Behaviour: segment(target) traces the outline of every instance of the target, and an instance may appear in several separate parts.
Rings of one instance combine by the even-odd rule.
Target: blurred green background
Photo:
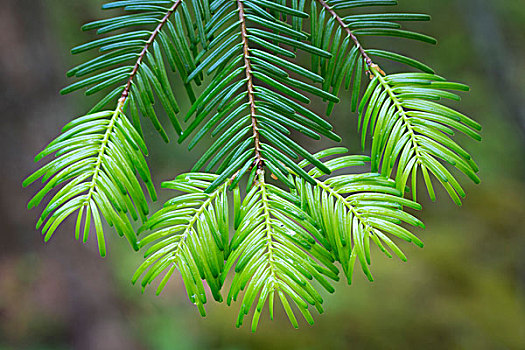
[[[462,140],[478,161],[482,183],[476,186],[463,179],[468,195],[462,208],[458,208],[440,191],[436,204],[421,196],[424,211],[420,215],[428,229],[417,232],[425,243],[425,249],[402,245],[410,260],[406,263],[388,259],[376,252],[372,266],[376,281],[370,284],[359,273],[352,287],[340,282],[334,295],[325,295],[326,312],[316,317],[314,327],[302,323],[299,330],[293,330],[279,308],[277,321],[262,319],[257,334],[252,334],[248,328],[234,329],[237,307],[209,304],[207,318],[201,318],[189,302],[179,279],[173,277],[162,296],[155,297],[150,289],[142,296],[139,287],[130,285],[130,277],[140,261],[140,254],[133,254],[124,240],[109,239],[109,256],[102,260],[92,239],[85,247],[74,241],[71,222],[65,223],[46,246],[34,226],[38,212],[24,208],[37,187],[21,190],[21,180],[37,167],[31,158],[49,142],[70,119],[86,111],[93,101],[78,94],[61,98],[57,91],[69,82],[64,75],[66,69],[83,60],[68,53],[72,46],[87,41],[93,34],[79,31],[80,24],[108,15],[100,11],[100,1],[61,0],[1,0],[0,5],[0,143],[1,147],[0,190],[0,349],[282,349],[525,349],[525,107],[525,2],[521,0],[403,0],[396,10],[432,14],[433,22],[411,26],[440,39],[438,48],[396,40],[380,43],[423,60],[445,77],[470,84],[473,90],[463,99],[460,109],[484,124],[483,143]],[[155,182],[159,183],[189,169],[195,156],[174,142],[166,145],[151,130],[149,136],[150,162]],[[343,102],[336,109],[332,122],[352,152],[359,153],[355,116],[349,113],[348,103]],[[310,150],[321,149],[329,144],[309,142]],[[162,191],[158,207],[170,194]],[[324,107],[318,102],[315,108],[321,113]]]

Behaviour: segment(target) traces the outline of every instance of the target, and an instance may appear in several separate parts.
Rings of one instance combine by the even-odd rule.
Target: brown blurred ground
[[[61,98],[57,91],[67,83],[64,72],[81,59],[68,55],[69,48],[91,37],[78,29],[81,23],[101,17],[98,1],[62,0],[0,0],[0,145],[1,149],[0,188],[0,349],[373,349],[525,349],[525,165],[525,108],[525,3],[521,0],[402,0],[399,10],[432,13],[433,22],[415,26],[441,39],[438,48],[400,42],[397,50],[421,58],[446,77],[469,83],[473,91],[463,99],[461,109],[484,124],[483,143],[467,142],[467,147],[476,157],[481,170],[482,184],[474,187],[464,180],[468,196],[463,207],[458,210],[442,193],[437,204],[422,199],[425,209],[421,216],[428,228],[420,233],[426,245],[423,251],[406,245],[409,263],[390,261],[376,253],[373,265],[376,281],[371,284],[359,277],[352,286],[339,285],[336,293],[325,297],[326,313],[317,317],[313,328],[303,324],[298,331],[291,329],[284,318],[270,323],[264,319],[257,334],[252,335],[247,327],[237,331],[233,326],[237,309],[210,304],[208,318],[201,319],[187,300],[179,280],[173,279],[163,296],[155,298],[150,290],[142,296],[138,287],[132,287],[129,280],[140,259],[139,254],[133,254],[123,240],[110,239],[108,259],[100,259],[93,244],[83,246],[72,239],[70,224],[64,225],[49,244],[44,245],[34,226],[37,211],[26,211],[25,206],[36,187],[22,191],[21,180],[35,169],[32,158],[73,116],[86,111],[91,102],[79,94]],[[150,162],[157,183],[189,169],[192,159],[184,148],[173,143],[165,146],[152,131],[149,136]],[[343,102],[336,110],[333,122],[353,152],[359,152],[354,118],[347,113],[348,106]],[[314,144],[310,149],[320,149],[324,144]]]

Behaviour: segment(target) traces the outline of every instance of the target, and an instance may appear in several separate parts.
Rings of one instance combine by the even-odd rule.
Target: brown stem
[[[182,0],[177,0],[162,19],[159,23],[146,42],[146,44],[140,54],[129,77],[128,81],[120,97],[119,102],[124,102],[128,97],[132,82],[138,72],[138,70],[147,53],[149,48],[154,41],[169,18],[176,10],[178,6],[182,3]]]
[[[317,0],[334,18],[339,24],[346,32],[360,52],[361,55],[365,61],[368,67],[370,67],[374,64],[372,60],[368,55],[362,46],[357,38],[344,22],[342,18],[323,0]]]
[[[259,170],[262,170],[263,163],[261,154],[260,153],[260,138],[257,125],[253,84],[253,79],[250,60],[249,59],[249,49],[248,38],[246,28],[246,23],[244,7],[242,0],[237,0],[237,3],[239,11],[239,16],[241,28],[241,34],[243,46],[243,50],[244,62],[246,71],[247,87],[250,110],[255,148],[255,155],[254,166],[257,166]]]

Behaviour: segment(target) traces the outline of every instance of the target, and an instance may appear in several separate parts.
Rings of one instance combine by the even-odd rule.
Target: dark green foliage
[[[93,108],[92,113],[104,108],[122,94],[128,100],[128,113],[132,118],[134,124],[140,132],[139,114],[149,118],[164,140],[168,143],[168,137],[158,118],[154,103],[159,101],[178,135],[183,131],[176,116],[180,110],[171,84],[167,74],[166,63],[173,72],[177,72],[184,78],[195,69],[198,40],[196,31],[202,36],[198,26],[195,30],[189,7],[184,1],[163,1],[141,0],[139,1],[117,1],[104,4],[103,9],[122,9],[130,14],[92,22],[82,26],[83,30],[97,30],[97,34],[113,34],[73,48],[72,53],[77,54],[96,49],[100,52],[100,55],[68,71],[67,75],[81,78],[77,82],[63,89],[60,93],[65,94],[87,87],[86,96],[111,88],[115,88]],[[193,88],[190,84],[184,84],[190,99],[195,100]],[[126,32],[120,33],[123,28]]]
[[[458,101],[460,97],[450,91],[466,91],[467,86],[442,79],[428,66],[404,54],[365,47],[360,39],[371,37],[396,37],[436,44],[435,38],[401,28],[401,22],[430,20],[428,15],[396,13],[354,14],[352,10],[359,7],[395,5],[396,1],[368,0],[276,0],[163,0],[129,0],[106,3],[104,9],[121,9],[117,16],[84,25],[83,30],[96,30],[103,37],[72,49],[74,54],[97,49],[99,55],[67,72],[80,79],[61,92],[66,93],[86,88],[86,96],[104,91],[104,95],[92,111],[68,124],[61,135],[37,156],[37,160],[54,153],[56,157],[24,181],[25,186],[42,177],[45,184],[28,206],[37,206],[51,190],[57,190],[38,221],[47,242],[64,219],[78,211],[76,234],[86,240],[93,221],[101,255],[106,255],[101,217],[120,234],[127,237],[134,249],[145,248],[144,261],[131,279],[144,287],[160,279],[156,293],[160,293],[176,269],[180,272],[190,300],[204,317],[207,285],[215,301],[223,301],[221,291],[228,286],[227,303],[238,300],[241,305],[237,325],[251,312],[254,332],[266,302],[272,319],[277,296],[293,326],[298,327],[297,310],[312,324],[311,309],[323,312],[321,290],[334,291],[331,281],[339,280],[339,264],[350,284],[356,262],[371,281],[370,267],[374,246],[388,256],[407,260],[399,245],[400,240],[423,246],[411,229],[425,226],[407,210],[422,209],[416,201],[417,177],[421,173],[431,198],[435,199],[430,173],[442,184],[456,203],[466,194],[444,163],[450,164],[478,183],[477,167],[469,154],[451,138],[456,130],[480,141],[480,124],[442,103],[444,99]],[[215,140],[196,162],[191,172],[164,183],[163,187],[181,192],[150,217],[140,177],[154,201],[156,195],[144,157],[147,152],[140,125],[140,116],[149,118],[164,140],[169,138],[157,115],[160,111],[167,114],[181,142],[188,140],[190,150],[207,136]],[[318,141],[322,137],[341,142],[332,125],[306,105],[327,101],[327,116],[332,112],[342,88],[351,90],[351,109],[358,113],[363,149],[370,133],[371,156],[348,155],[345,148],[330,148],[314,154],[298,142],[298,133]],[[377,58],[394,61],[421,72],[387,74],[373,61]],[[179,121],[180,105],[172,83],[180,79],[191,105]],[[144,222],[137,239],[132,222],[140,217]],[[353,168],[370,164],[370,172],[347,173]],[[300,64],[300,55],[309,57],[311,69]],[[404,197],[411,187],[413,201]],[[114,110],[100,112],[111,104]]]
[[[307,16],[302,6],[287,7],[269,1],[253,3],[249,1],[214,1],[210,7],[214,13],[209,22],[214,24],[205,33],[207,38],[214,38],[199,56],[204,59],[188,77],[187,84],[197,78],[202,72],[213,77],[200,97],[194,102],[184,120],[192,120],[179,140],[181,142],[188,138],[194,131],[198,131],[191,140],[189,147],[192,148],[208,133],[217,138],[213,144],[197,162],[192,171],[204,170],[208,172],[215,170],[223,176],[213,183],[209,190],[210,192],[224,180],[233,176],[242,177],[252,165],[258,167],[264,162],[273,169],[282,168],[282,163],[294,167],[294,161],[300,156],[317,162],[308,151],[291,139],[290,131],[297,131],[315,139],[323,135],[339,141],[339,137],[332,132],[332,126],[301,104],[310,104],[310,99],[303,93],[307,92],[337,102],[338,98],[310,84],[322,82],[323,78],[290,61],[296,55],[295,51],[300,50],[323,57],[329,57],[329,53],[303,42],[309,37],[297,27],[285,22],[286,15],[290,16],[293,24]],[[281,47],[276,50],[276,43],[287,44],[293,51]],[[296,74],[301,80],[291,77],[291,73]],[[329,172],[322,164],[317,163],[323,170]],[[265,9],[270,10],[276,16],[271,16]],[[277,53],[290,59],[280,58]]]

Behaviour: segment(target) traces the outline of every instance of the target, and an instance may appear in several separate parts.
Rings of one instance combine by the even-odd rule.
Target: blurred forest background
[[[131,285],[130,278],[141,259],[140,254],[133,254],[125,241],[111,238],[108,243],[108,258],[100,259],[93,239],[85,246],[73,240],[72,222],[65,223],[46,246],[34,226],[38,211],[26,211],[26,204],[37,188],[21,189],[21,180],[38,167],[31,160],[72,118],[87,111],[94,101],[77,94],[61,98],[57,91],[70,82],[65,76],[65,70],[84,59],[69,55],[69,48],[93,38],[93,33],[83,33],[78,29],[83,23],[110,15],[100,11],[101,1],[61,0],[0,0],[0,155],[0,349],[274,349],[525,349],[525,107],[525,0],[401,0],[397,11],[430,13],[434,21],[412,26],[438,38],[438,48],[393,39],[382,44],[398,46],[395,50],[421,59],[447,78],[471,84],[472,91],[464,97],[460,109],[484,124],[483,143],[467,141],[466,146],[479,162],[482,185],[475,186],[463,178],[468,195],[462,208],[458,208],[440,191],[437,204],[421,196],[424,209],[421,216],[428,229],[417,233],[426,243],[424,250],[404,244],[409,263],[386,259],[376,251],[373,262],[376,282],[369,283],[359,274],[352,287],[340,282],[335,294],[325,297],[326,313],[317,316],[315,326],[302,325],[295,331],[282,316],[272,323],[265,316],[255,335],[248,328],[234,329],[237,306],[231,308],[213,303],[208,306],[208,317],[202,319],[189,302],[179,279],[173,277],[162,296],[155,297],[150,289],[142,296],[139,287]],[[152,130],[148,135],[152,173],[157,184],[189,169],[197,153],[189,155],[184,145],[164,144]],[[359,153],[355,117],[348,113],[348,103],[344,102],[337,107],[332,122],[352,152]],[[328,144],[310,142],[309,150],[317,150]],[[158,207],[171,194],[162,190]],[[324,111],[324,106],[318,102],[317,110]]]

